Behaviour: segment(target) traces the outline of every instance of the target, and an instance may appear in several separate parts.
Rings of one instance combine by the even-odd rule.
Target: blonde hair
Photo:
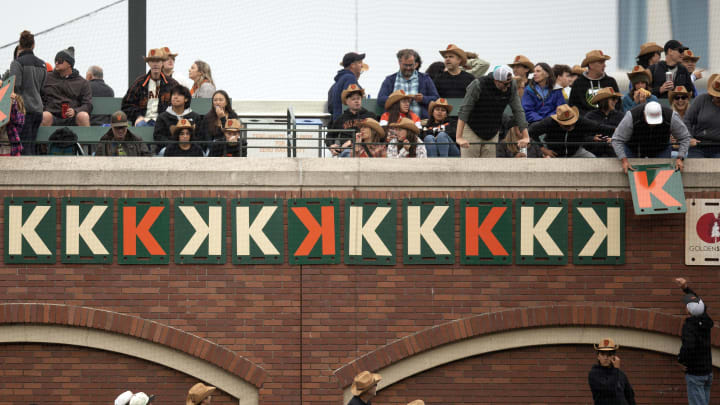
[[[213,86],[215,86],[214,82],[212,78],[211,69],[208,63],[197,59],[194,63],[196,65],[201,76],[197,83],[201,83],[205,80],[209,81]]]

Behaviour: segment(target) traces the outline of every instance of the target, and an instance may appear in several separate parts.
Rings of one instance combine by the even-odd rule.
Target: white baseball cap
[[[646,122],[650,125],[657,125],[662,123],[663,121],[662,113],[662,109],[661,105],[657,102],[653,101],[647,103],[644,109],[644,114]]]

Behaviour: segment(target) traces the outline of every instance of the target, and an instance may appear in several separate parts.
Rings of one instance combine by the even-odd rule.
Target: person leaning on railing
[[[223,130],[223,139],[218,138],[214,139],[209,156],[220,157],[247,157],[247,140],[244,134],[244,125],[239,119],[228,119]]]
[[[122,111],[117,111],[111,115],[111,127],[109,131],[100,138],[100,143],[97,147],[96,152],[96,156],[151,156],[149,149],[139,136],[133,134],[128,128],[129,122],[126,114]]]
[[[614,128],[580,117],[578,108],[565,105],[558,106],[556,114],[530,125],[529,132],[531,137],[546,144],[542,149],[544,155],[550,157],[586,157],[591,158],[596,156],[583,146],[584,143],[592,143],[597,134],[603,135],[606,139],[613,135]],[[544,139],[539,138],[545,133]]]

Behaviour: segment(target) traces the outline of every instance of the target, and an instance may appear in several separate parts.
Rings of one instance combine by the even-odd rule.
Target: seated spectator
[[[652,101],[658,101],[657,97],[649,91],[652,78],[650,71],[638,65],[634,67],[632,71],[627,73],[629,79],[632,87],[629,93],[622,98],[622,104],[624,113],[628,111],[637,105]]]
[[[122,111],[117,111],[111,115],[111,127],[100,139],[101,143],[97,147],[95,154],[98,156],[152,156],[147,146],[143,141],[141,137],[134,135],[128,128],[129,122],[126,114]]]
[[[181,118],[176,125],[171,125],[172,140],[177,142],[168,145],[165,150],[163,156],[168,157],[201,157],[205,155],[200,145],[190,142],[192,141],[196,126],[191,122],[185,118]]]
[[[636,60],[636,64],[646,69],[660,61],[663,48],[654,42],[648,42],[641,45],[641,48],[637,56]]]
[[[681,62],[686,68],[691,75],[691,80],[693,84],[698,80],[702,79],[704,70],[702,69],[696,69],[696,64],[700,57],[695,55],[691,50],[687,49],[683,52]],[[697,97],[697,89],[695,88],[693,95],[693,97]]]
[[[359,157],[363,158],[370,157],[386,157],[387,153],[387,146],[385,143],[385,132],[378,122],[371,118],[368,118],[359,123],[359,130],[355,137],[355,144],[353,157]],[[346,157],[351,156],[350,148],[342,152],[341,157]]]
[[[404,118],[409,118],[419,129],[422,128],[421,120],[414,112],[410,111],[410,103],[413,98],[413,95],[407,94],[402,90],[397,90],[388,97],[385,103],[386,112],[381,115],[380,120],[380,125],[384,127],[391,123],[395,123]]]
[[[122,109],[135,126],[154,126],[159,113],[166,111],[170,104],[171,95],[170,90],[178,84],[174,79],[166,77],[162,72],[163,63],[168,57],[167,53],[162,49],[150,49],[145,61],[151,67],[148,73],[137,78],[133,84],[129,87],[122,101]]]
[[[697,147],[690,147],[689,157],[720,158],[720,74],[712,74],[708,80],[708,84],[707,93],[699,95],[690,106],[684,118],[684,122],[689,131],[697,141]]]
[[[328,92],[328,111],[331,115],[331,122],[337,120],[343,113],[342,108],[341,93],[352,84],[359,85],[358,80],[367,65],[363,61],[366,54],[359,54],[354,52],[350,52],[345,54],[340,65],[344,67],[338,71],[334,78],[334,82]]]
[[[204,116],[200,125],[202,129],[196,134],[195,138],[200,140],[211,141],[218,139],[224,139],[223,129],[228,119],[238,119],[238,114],[232,109],[231,100],[226,91],[222,90],[216,90],[212,97],[212,107]],[[207,149],[207,145],[202,148]],[[201,135],[203,139],[199,139]]]
[[[11,93],[11,103],[9,119],[0,129],[0,156],[20,156],[23,149],[20,136],[25,122],[25,109],[22,97],[16,93]]]
[[[681,117],[679,118],[684,118],[690,104],[691,95],[684,86],[679,86],[674,89],[668,92],[668,97],[672,110],[676,112]]]
[[[439,73],[433,80],[439,96],[445,98],[464,98],[467,86],[476,78],[473,75],[461,69],[467,62],[467,57],[465,52],[454,44],[450,44],[446,49],[438,52],[444,57],[445,70]],[[427,115],[432,115],[429,111]]]
[[[186,87],[189,89],[193,87],[193,82],[186,77],[175,71],[174,70],[177,53],[172,53],[168,47],[164,47],[162,48],[169,57],[163,62],[162,71],[166,78],[172,78],[181,85]]]
[[[569,96],[569,88],[571,85],[573,80],[572,77],[572,72],[571,68],[567,65],[561,64],[557,64],[552,67],[552,72],[555,77],[555,82],[554,89],[561,89],[565,103],[567,103]]]
[[[616,127],[622,119],[624,115],[622,112],[616,110],[616,105],[623,96],[622,94],[614,91],[611,87],[600,89],[590,101],[593,104],[598,105],[598,109],[590,112],[584,118],[600,123],[614,127]]]
[[[205,62],[197,59],[189,69],[189,78],[194,82],[190,92],[193,98],[211,98],[215,91],[216,90],[214,82],[212,78],[210,66]]]
[[[398,90],[402,90],[407,94],[413,95],[410,110],[416,115],[422,118],[428,118],[427,107],[430,102],[435,100],[439,97],[432,79],[427,75],[416,70],[419,65],[417,56],[417,52],[411,49],[404,49],[399,51],[396,55],[400,69],[397,73],[390,74],[384,80],[379,91],[377,99],[377,103],[386,105],[388,98]]]
[[[158,151],[166,146],[168,141],[171,137],[171,126],[175,125],[181,119],[186,119],[194,126],[201,128],[201,116],[190,108],[191,102],[191,98],[190,91],[184,86],[178,84],[171,89],[171,102],[169,107],[163,112],[159,114],[156,123],[153,133],[153,138],[154,142],[153,150]],[[201,134],[198,139],[205,139]]]
[[[44,108],[41,126],[90,126],[90,113],[92,109],[92,96],[89,83],[84,79],[74,67],[75,62],[73,46],[57,53],[55,60],[56,67],[52,73],[47,74],[42,93],[43,104]]]
[[[418,137],[420,130],[412,120],[403,117],[400,121],[392,123],[388,126],[394,130],[394,135],[389,136],[389,140],[387,148],[387,158],[427,158],[427,153],[425,147],[422,142]]]
[[[341,116],[330,125],[328,129],[337,130],[353,130],[346,132],[328,132],[327,138],[325,142],[333,156],[337,156],[344,150],[351,147],[353,135],[359,131],[359,124],[367,118],[375,119],[376,115],[362,107],[362,101],[366,92],[356,84],[350,84],[341,94],[341,98],[342,104],[348,106]]]
[[[91,90],[91,94],[93,98],[102,97],[114,97],[114,90],[103,81],[104,74],[101,67],[94,65],[89,67],[86,73],[86,80],[89,82]],[[99,126],[110,122],[110,115],[92,115],[90,121],[92,126]]]
[[[528,78],[530,70],[533,70],[535,65],[524,55],[517,55],[514,59],[512,64],[507,65],[512,68],[513,72],[513,77],[516,82],[518,90],[518,94],[522,99],[524,92],[525,88],[527,85],[529,80]]]
[[[550,66],[546,63],[537,63],[534,68],[532,80],[527,85],[522,98],[522,105],[528,123],[532,123],[543,119],[553,114],[559,105],[566,104],[561,88],[555,88],[555,77]]]
[[[490,64],[489,62],[482,59],[474,52],[466,52],[467,59],[467,63],[461,68],[467,72],[472,74],[474,78],[478,78],[484,76],[487,72],[489,70]]]
[[[544,155],[541,149],[541,145],[536,142],[529,143],[526,147],[522,148],[518,146],[518,141],[522,140],[522,135],[517,126],[514,126],[509,129],[504,140],[497,145],[496,153],[496,157],[501,158],[539,158],[550,157]]]
[[[529,133],[532,138],[545,144],[541,149],[544,156],[553,158],[558,157],[596,157],[590,152],[583,146],[583,143],[589,144],[602,138],[596,135],[604,135],[608,137],[613,134],[614,128],[588,120],[580,116],[578,108],[562,105],[557,108],[556,114],[535,123],[529,127]],[[544,140],[539,138],[545,133]]]
[[[447,100],[443,98],[439,98],[438,100],[430,103],[429,111],[430,117],[426,122],[422,129],[422,138],[426,146],[428,157],[460,157],[460,151],[455,141],[457,125],[457,117],[448,117],[454,106],[448,104]]]
[[[695,89],[689,72],[681,62],[683,52],[689,49],[676,40],[670,40],[664,45],[665,59],[649,67],[652,77],[652,93],[659,98],[668,98],[668,92],[678,86],[683,86],[694,94]]]
[[[235,157],[247,157],[247,140],[243,133],[244,131],[244,126],[240,120],[236,119],[227,119],[226,123],[223,129],[223,138],[214,138],[212,147],[210,152],[210,156]]]
[[[616,92],[620,92],[615,78],[605,74],[606,61],[610,59],[610,56],[606,55],[600,50],[593,50],[587,53],[581,64],[582,68],[587,66],[588,70],[577,78],[572,86],[569,102],[570,106],[577,106],[582,116],[588,112],[597,109],[597,105],[591,104],[590,101],[601,88],[608,87],[612,87]]]

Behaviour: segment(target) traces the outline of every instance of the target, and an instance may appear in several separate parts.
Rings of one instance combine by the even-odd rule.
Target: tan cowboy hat
[[[453,108],[453,106],[448,103],[447,99],[443,98],[438,99],[429,103],[428,113],[431,115],[435,107],[445,107],[449,115]]]
[[[571,70],[571,74],[577,75],[579,76],[584,74],[585,71],[586,73],[586,69],[578,65],[574,65]]]
[[[361,71],[361,72],[365,72],[369,70],[369,65],[363,62],[362,64]]]
[[[693,62],[697,62],[700,58],[700,57],[695,55],[691,50],[687,49],[682,54],[682,60],[688,60]]]
[[[458,56],[461,60],[461,65],[465,65],[467,62],[467,56],[466,52],[454,44],[449,44],[445,50],[442,50],[438,52],[444,57],[447,53],[452,53]]]
[[[153,48],[148,51],[148,55],[144,58],[145,62],[147,62],[155,60],[164,61],[168,59],[168,53],[162,48]]]
[[[342,104],[346,104],[346,99],[353,93],[359,93],[363,98],[365,95],[365,90],[361,88],[356,84],[350,84],[346,89],[342,91],[341,96],[341,98]]]
[[[162,49],[165,51],[169,58],[170,57],[174,59],[178,56],[178,53],[172,53],[169,48],[170,47],[163,47]]]
[[[404,92],[406,91],[401,90],[397,90],[392,93],[391,93],[386,101],[385,105],[385,109],[387,110],[394,104],[398,102],[403,99],[410,99],[415,98],[411,95],[409,95]]]
[[[605,54],[600,50],[593,50],[585,54],[585,59],[581,62],[581,67],[587,67],[591,63],[599,61],[603,61],[611,59],[611,57]]]
[[[375,374],[368,371],[363,371],[355,377],[351,387],[351,393],[355,396],[360,396],[365,392],[369,390],[380,382],[382,378],[380,374]]]
[[[368,127],[378,133],[381,137],[385,137],[385,132],[384,130],[377,121],[371,118],[367,118],[365,119],[359,123],[358,127],[360,128],[364,127]]]
[[[690,98],[692,97],[692,94],[687,90],[685,86],[678,86],[668,92],[668,99],[671,103],[672,102],[675,96],[681,94],[683,94]]]
[[[606,87],[597,91],[590,101],[591,104],[596,104],[600,101],[610,98],[614,97],[618,99],[622,97],[622,94],[614,91],[613,87]]]
[[[640,48],[640,51],[637,57],[648,54],[658,52],[663,52],[663,47],[654,42],[647,42],[643,44],[642,44]]]
[[[517,55],[514,59],[512,63],[508,64],[508,66],[512,67],[515,65],[520,65],[524,66],[530,70],[533,70],[534,66],[534,65],[526,56],[522,55]]]
[[[579,118],[579,112],[578,108],[574,106],[572,107],[566,104],[564,104],[557,107],[556,114],[552,115],[551,114],[551,118],[561,125],[572,125],[576,123]]]
[[[401,119],[398,122],[390,124],[389,126],[395,128],[400,128],[405,129],[415,134],[419,134],[420,130],[417,126],[411,119],[405,117]]]
[[[224,129],[225,131],[234,132],[238,132],[244,129],[242,123],[237,119],[228,119],[226,122]]]
[[[415,400],[407,404],[408,405],[425,405],[424,401],[419,399],[417,400]]]
[[[627,75],[629,79],[633,85],[638,82],[646,82],[649,86],[652,82],[652,73],[648,70],[641,66],[637,65],[633,67],[632,71],[628,72]]]
[[[170,131],[173,137],[177,137],[178,133],[183,129],[190,129],[191,131],[191,136],[194,129],[194,125],[188,120],[184,118],[182,118],[176,123],[178,124],[172,125],[170,127]]]
[[[716,73],[710,76],[708,80],[708,86],[707,90],[709,94],[715,97],[720,97],[720,74]]]
[[[207,386],[201,383],[197,383],[189,390],[188,395],[186,401],[186,405],[196,405],[203,401],[206,398],[214,393],[217,388],[212,386]]]
[[[619,349],[619,345],[615,344],[614,340],[610,338],[605,338],[599,343],[601,344],[594,344],[594,346],[595,350],[600,351],[614,351]]]

